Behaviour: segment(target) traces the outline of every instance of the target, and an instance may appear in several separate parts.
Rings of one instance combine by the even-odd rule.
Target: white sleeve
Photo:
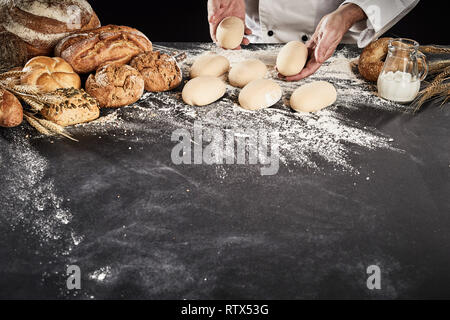
[[[367,15],[368,19],[356,24],[349,30],[353,32],[359,32],[358,45],[361,48],[367,46],[372,41],[380,36],[392,27],[404,17],[418,4],[420,0],[350,0],[348,1],[344,1],[343,5],[347,3],[352,3],[358,5]]]

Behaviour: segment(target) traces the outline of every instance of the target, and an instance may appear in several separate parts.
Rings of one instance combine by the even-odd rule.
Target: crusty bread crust
[[[121,26],[109,25],[91,31],[73,34],[61,40],[55,48],[55,55],[64,59],[72,66],[77,73],[88,73],[96,70],[108,64],[122,65],[127,63],[134,57],[140,53],[148,51],[152,51],[152,44],[148,38],[138,30],[129,27]]]
[[[21,0],[11,1],[11,2],[4,6],[1,22],[2,28],[16,35],[24,41],[27,45],[29,58],[40,55],[51,55],[55,46],[59,40],[74,32],[97,28],[101,25],[98,18],[86,0],[50,0],[44,1]]]
[[[379,76],[382,71],[384,64],[383,60],[387,57],[389,41],[393,38],[380,38],[367,46],[363,51],[360,57],[358,66],[360,74],[368,81],[376,82]]]
[[[25,73],[21,78],[21,83],[25,85],[34,85],[38,86],[42,92],[50,92],[60,88],[70,88],[81,89],[81,81],[79,75],[75,73],[72,67],[65,61],[61,58],[57,57],[54,58],[39,56],[28,61],[23,70]]]
[[[52,93],[52,99],[58,101],[58,103],[53,104],[42,109],[41,113],[44,118],[62,126],[67,126],[92,121],[98,118],[100,114],[99,106],[97,101],[83,90],[79,90],[72,88],[67,89],[58,89]]]
[[[5,127],[15,127],[21,124],[23,120],[23,109],[21,104],[17,98],[12,94],[6,90],[0,89],[0,126]]]
[[[112,64],[111,65],[107,65],[97,70],[96,74],[91,74],[86,81],[86,91],[98,101],[101,107],[119,107],[131,104],[139,100],[142,96],[144,92],[144,80],[139,72],[130,66],[126,65],[119,66]]]
[[[182,76],[181,71],[174,59],[167,55],[159,52],[144,52],[132,59],[130,65],[139,71],[143,77],[145,82],[145,90],[151,92],[161,92],[171,90],[179,86],[182,80]]]

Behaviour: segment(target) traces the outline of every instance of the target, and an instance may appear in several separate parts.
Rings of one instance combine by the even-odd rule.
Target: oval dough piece
[[[267,68],[265,64],[259,60],[255,59],[250,59],[252,60],[247,60],[239,63],[232,67],[229,74],[229,81],[232,86],[243,88],[249,83],[254,80],[261,79],[265,76],[267,72]]]
[[[301,42],[297,41],[291,41],[284,46],[280,51],[277,57],[276,65],[278,72],[284,76],[292,76],[296,75],[301,72],[305,65],[307,60],[308,55],[308,51],[306,45]]]
[[[217,29],[216,36],[219,46],[225,49],[234,49],[240,46],[243,40],[245,28],[244,22],[240,18],[234,17],[228,17],[221,21]]]
[[[251,82],[242,89],[239,96],[239,102],[242,108],[249,110],[257,110],[267,108],[272,106],[280,100],[282,96],[282,89],[275,81],[266,79],[259,79]]]
[[[201,76],[206,76],[219,77],[226,73],[230,69],[230,64],[227,58],[216,54],[205,54],[207,55],[200,56],[194,63],[191,68],[190,74],[191,78],[195,78]]]
[[[334,104],[337,98],[337,93],[335,87],[331,83],[324,81],[317,81],[302,86],[295,90],[290,99],[291,108],[298,112],[315,112]]]
[[[185,103],[194,106],[204,106],[212,103],[218,100],[225,94],[226,90],[226,86],[224,82],[219,78],[206,76],[207,77],[197,77],[187,82],[182,92],[182,97]]]

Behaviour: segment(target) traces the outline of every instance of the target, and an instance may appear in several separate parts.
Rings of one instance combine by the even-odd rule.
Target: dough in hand
[[[239,102],[242,108],[249,110],[257,110],[267,108],[272,106],[280,100],[282,96],[282,89],[275,81],[266,79],[259,79],[251,82],[242,89],[239,96]]]
[[[219,77],[229,71],[230,65],[228,59],[222,56],[215,54],[210,53],[199,57],[194,63],[191,68],[190,74],[191,78],[195,78],[201,76],[206,76]]]
[[[228,17],[221,21],[218,27],[216,32],[216,36],[219,46],[225,49],[235,49],[240,46],[243,40],[245,28],[244,21],[237,17]]]
[[[187,82],[182,92],[182,97],[185,103],[189,105],[196,106],[204,106],[212,103],[218,100],[225,94],[226,90],[226,86],[224,82],[220,79],[215,77],[205,76],[200,76],[202,77],[197,77]]]
[[[301,42],[297,41],[291,41],[284,46],[280,51],[277,57],[276,65],[278,72],[284,76],[292,76],[296,75],[301,72],[305,65],[307,60],[308,55],[308,51],[306,45]]]
[[[249,83],[254,80],[260,79],[264,78],[267,72],[267,68],[265,64],[259,60],[255,59],[250,59],[252,60],[247,60],[239,63],[232,67],[229,74],[229,81],[232,86],[243,88]]]
[[[337,93],[335,87],[331,83],[324,81],[317,81],[302,86],[295,90],[290,99],[291,108],[298,112],[315,112],[334,104],[337,99]]]

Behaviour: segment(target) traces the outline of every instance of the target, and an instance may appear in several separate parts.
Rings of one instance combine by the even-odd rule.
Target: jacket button
[[[274,35],[274,32],[271,30],[268,31],[268,36],[271,37]]]
[[[309,37],[307,35],[303,35],[302,37],[302,41],[306,42],[307,40],[308,42]]]

